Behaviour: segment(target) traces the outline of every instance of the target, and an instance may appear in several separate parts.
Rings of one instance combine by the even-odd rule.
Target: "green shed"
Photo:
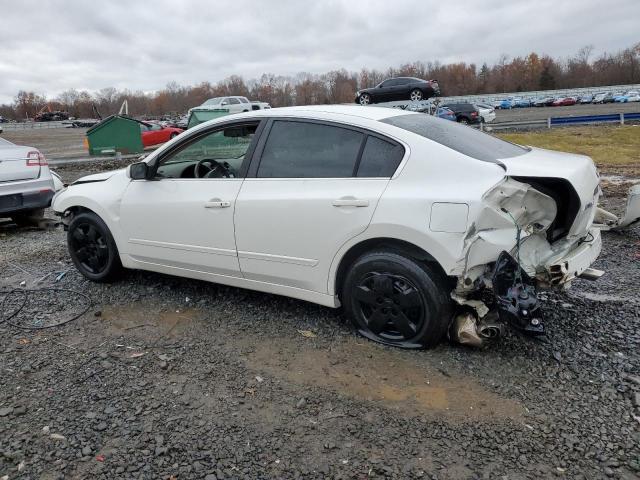
[[[213,119],[221,117],[229,114],[229,109],[192,109],[190,113],[188,121],[187,128],[191,128],[197,125]]]
[[[101,155],[114,154],[117,152],[124,154],[140,153],[144,151],[141,135],[140,122],[125,116],[114,115],[106,118],[86,132],[86,144],[90,155]]]

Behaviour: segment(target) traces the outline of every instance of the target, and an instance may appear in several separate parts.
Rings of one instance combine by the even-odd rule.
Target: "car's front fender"
[[[92,211],[98,215],[107,225],[121,254],[126,253],[126,241],[120,226],[120,207],[124,193],[131,180],[123,173],[115,175],[104,181],[77,184],[70,186],[56,194],[52,202],[52,208],[56,213],[64,216],[65,212],[70,211],[78,207]]]

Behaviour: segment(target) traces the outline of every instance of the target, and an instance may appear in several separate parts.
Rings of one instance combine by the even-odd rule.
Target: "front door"
[[[228,276],[240,276],[234,232],[234,214],[237,196],[242,184],[244,159],[252,144],[258,122],[226,126],[186,139],[158,160],[155,176],[149,180],[135,180],[130,183],[123,198],[121,210],[121,223],[128,242],[127,249],[134,260],[148,264],[151,269],[156,265]]]
[[[252,164],[249,177],[243,183],[236,205],[236,239],[241,270],[245,278],[326,293],[329,270],[336,252],[345,242],[364,231],[369,224],[379,199],[404,154],[404,148],[357,129],[336,124],[299,120],[273,120],[266,141]]]

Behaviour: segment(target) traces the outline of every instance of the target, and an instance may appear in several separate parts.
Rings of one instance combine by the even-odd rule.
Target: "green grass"
[[[546,129],[537,131],[517,133],[500,133],[496,136],[515,143],[554,150],[588,155],[600,166],[631,165],[640,167],[640,126],[594,126],[559,128]]]

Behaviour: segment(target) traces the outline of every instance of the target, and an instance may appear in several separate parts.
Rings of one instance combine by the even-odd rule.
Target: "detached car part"
[[[640,221],[640,184],[636,184],[629,189],[625,211],[622,217],[619,218],[615,215],[603,209],[598,208],[595,217],[595,221],[599,228],[603,230],[616,230],[626,228]]]

